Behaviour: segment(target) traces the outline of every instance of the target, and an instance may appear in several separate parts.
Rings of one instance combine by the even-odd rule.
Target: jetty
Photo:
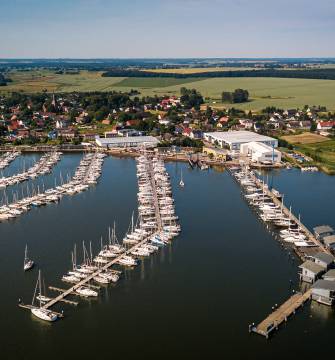
[[[319,253],[331,254],[321,241],[302,223],[301,219],[296,217],[283,203],[283,196],[276,191],[271,191],[266,183],[260,179],[247,166],[244,168],[238,167],[234,169],[230,169],[230,173],[241,186],[243,195],[253,209],[256,209],[259,216],[269,228],[270,224],[280,240],[290,245],[301,261],[309,260]],[[273,309],[273,312],[257,325],[253,324],[249,326],[249,332],[258,334],[268,338],[283,323],[311,298],[313,290],[309,289],[304,292],[298,292],[294,294],[280,306]],[[286,230],[278,230],[284,228]]]
[[[304,293],[296,293],[292,296],[285,302],[276,309],[261,322],[257,326],[249,325],[249,332],[253,332],[266,337],[268,339],[270,334],[274,331],[277,330],[282,323],[286,322],[291,315],[295,314],[297,310],[305,304],[311,297],[311,289],[310,289]]]

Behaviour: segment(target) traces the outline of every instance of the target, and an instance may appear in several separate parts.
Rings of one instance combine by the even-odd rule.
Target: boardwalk
[[[264,336],[268,338],[273,331],[278,329],[279,325],[286,321],[292,314],[295,314],[296,310],[303,305],[306,301],[310,299],[311,295],[311,289],[303,293],[296,293],[278,308],[273,312],[264,320],[256,326],[250,327],[250,331],[251,331]]]

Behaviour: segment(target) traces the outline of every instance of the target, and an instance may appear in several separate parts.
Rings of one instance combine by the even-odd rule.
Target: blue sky
[[[160,57],[335,57],[335,0],[169,0],[7,0],[0,0],[0,58],[27,58],[41,57],[46,58],[65,57],[69,58]]]

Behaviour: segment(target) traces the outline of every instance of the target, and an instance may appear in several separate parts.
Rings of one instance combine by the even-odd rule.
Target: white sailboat
[[[183,187],[185,186],[182,175],[182,169],[181,171],[181,178],[179,184],[182,188]]]
[[[45,298],[42,293],[41,278],[41,271],[39,270],[38,280],[37,281],[33,298],[32,303],[31,313],[40,319],[43,320],[50,322],[54,322],[58,319],[58,315],[52,311],[48,309],[46,309],[42,307],[43,299]],[[39,301],[39,307],[34,307],[34,302],[37,289],[38,287],[39,289],[39,293],[37,297],[36,297]]]
[[[24,271],[27,271],[34,267],[34,261],[30,260],[28,257],[28,251],[27,246],[26,244],[25,250],[24,267]]]

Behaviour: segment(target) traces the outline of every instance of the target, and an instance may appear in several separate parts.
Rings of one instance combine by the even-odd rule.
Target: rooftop
[[[132,136],[130,137],[118,137],[104,138],[100,138],[96,137],[96,141],[99,141],[99,143],[108,145],[111,144],[133,143],[153,143],[158,144],[159,140],[152,136]]]
[[[328,264],[330,264],[335,261],[333,260],[335,259],[334,256],[331,255],[324,252],[319,252],[313,256],[314,258],[319,260]]]
[[[227,143],[239,142],[242,143],[253,142],[253,141],[257,142],[266,141],[273,141],[277,139],[275,139],[267,136],[261,135],[251,131],[230,131],[226,132],[211,132],[205,133],[205,135],[210,136],[217,140],[222,140]]]
[[[332,270],[328,270],[323,276],[324,280],[326,278],[334,278],[335,281],[335,269],[330,269]]]
[[[315,274],[318,274],[324,271],[324,268],[321,266],[310,260],[308,260],[299,266],[299,268],[303,268],[308,270]]]
[[[318,234],[319,235],[321,235],[325,233],[334,232],[334,229],[328,225],[320,225],[322,226],[318,226],[313,228],[314,232]]]
[[[315,283],[312,287],[313,289],[317,288],[318,289],[325,289],[333,291],[335,291],[335,281],[323,280],[319,280],[315,282]]]
[[[324,243],[328,245],[334,244],[335,242],[335,235],[328,235],[330,236],[325,236],[323,239]]]

